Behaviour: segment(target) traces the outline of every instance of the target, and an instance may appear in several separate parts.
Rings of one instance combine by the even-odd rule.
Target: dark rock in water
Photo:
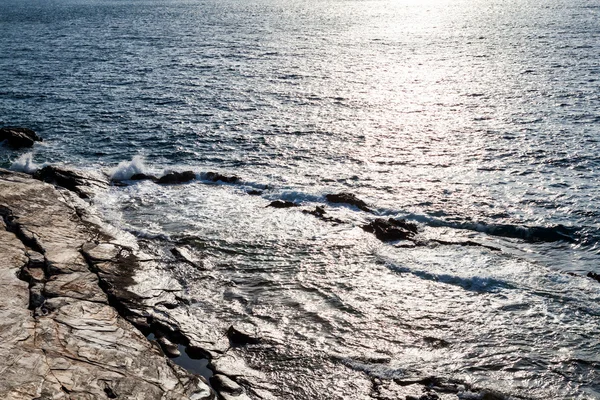
[[[325,216],[326,212],[323,206],[316,206],[314,210],[304,210],[302,211],[303,213],[312,215],[324,221],[330,222],[336,224],[340,224],[345,222],[341,220],[336,218]]]
[[[35,141],[43,141],[34,131],[26,128],[18,127],[4,127],[0,129],[0,141],[6,140],[9,146],[16,148],[32,147]]]
[[[391,218],[387,220],[379,218],[362,227],[365,231],[373,233],[378,239],[383,241],[406,240],[410,240],[417,232],[417,228],[416,224],[408,222],[403,219],[398,220]]]
[[[348,193],[340,193],[338,194],[330,194],[326,195],[326,200],[332,203],[342,203],[349,204],[355,206],[361,210],[368,212],[372,212],[364,201],[358,198],[354,194]]]
[[[310,214],[320,218],[323,218],[326,213],[325,209],[321,206],[317,206],[316,205],[315,210],[310,211],[306,210],[303,211],[303,213],[308,214]]]
[[[277,200],[272,202],[266,207],[283,208],[287,208],[296,207],[299,205],[293,202]]]
[[[591,278],[599,282],[600,282],[600,274],[595,273],[593,272],[589,272],[587,275],[587,277]]]
[[[148,180],[157,181],[158,179],[158,178],[152,175],[148,175],[143,173],[138,173],[131,176],[130,180]]]
[[[226,333],[229,339],[232,344],[240,345],[253,344],[257,344],[260,342],[260,338],[258,338],[242,330],[237,328],[232,325],[228,329]]]
[[[33,173],[34,178],[65,188],[76,193],[82,198],[91,198],[95,192],[95,189],[104,189],[108,187],[108,180],[104,177],[95,173],[76,170],[68,167],[58,166],[47,166]]]
[[[173,358],[181,356],[181,354],[179,350],[177,345],[168,340],[165,336],[158,338],[157,341],[160,345],[160,346],[163,351],[168,357]]]
[[[239,181],[239,178],[236,176],[226,176],[218,173],[212,172],[208,172],[204,175],[205,179],[213,182],[217,182],[220,181],[224,183],[235,183]]]
[[[165,175],[158,179],[156,182],[160,184],[172,184],[185,183],[196,179],[196,174],[192,171],[185,171],[183,172],[172,172]]]
[[[255,196],[262,195],[263,193],[263,191],[257,190],[250,190],[246,193],[249,195]]]
[[[219,374],[215,374],[210,378],[210,382],[213,388],[220,393],[226,393],[231,394],[235,396],[241,395],[243,392],[243,388],[231,379],[225,375]]]

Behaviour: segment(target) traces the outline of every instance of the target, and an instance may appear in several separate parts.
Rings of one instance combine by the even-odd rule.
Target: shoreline
[[[77,185],[68,189],[41,181],[23,173],[0,169],[0,234],[2,238],[0,256],[12,260],[0,269],[6,290],[2,291],[0,304],[10,304],[0,312],[12,327],[0,326],[1,351],[4,356],[0,370],[12,370],[0,384],[0,394],[9,399],[52,398],[210,399],[237,400],[280,398],[271,393],[273,383],[265,380],[260,371],[253,369],[232,349],[249,345],[270,345],[266,339],[254,337],[233,325],[218,338],[203,321],[186,319],[178,305],[188,303],[182,286],[167,274],[165,255],[141,249],[138,240],[128,242],[97,216],[94,207],[82,198],[93,198],[95,191],[108,189],[109,181],[83,172],[67,168],[76,178]],[[373,393],[393,391],[398,399],[435,399],[438,393],[470,393],[473,398],[494,400],[510,398],[496,392],[473,387],[466,383],[433,377],[414,377],[387,381],[376,379],[371,382]],[[176,248],[170,251],[182,265],[194,264],[184,254],[176,254]],[[34,358],[21,364],[25,353]]]
[[[183,369],[167,357],[165,349],[174,344],[168,339],[177,336],[177,329],[153,319],[143,307],[142,297],[127,290],[139,262],[134,249],[114,236],[93,213],[91,206],[69,191],[37,180],[26,174],[0,169],[0,234],[3,238],[0,253],[6,261],[0,271],[4,278],[0,313],[5,321],[0,327],[3,379],[0,388],[3,398],[18,399],[47,398],[137,398],[144,399],[173,398],[212,399],[217,396],[206,379]],[[147,340],[149,333],[160,338],[156,341]],[[173,343],[185,341],[185,336],[180,335]]]

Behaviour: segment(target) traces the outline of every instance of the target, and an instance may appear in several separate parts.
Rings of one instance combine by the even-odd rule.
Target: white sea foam
[[[22,155],[16,160],[11,164],[10,169],[14,171],[29,173],[33,173],[44,166],[46,164],[36,164],[33,160],[33,153],[30,152]]]
[[[116,180],[125,180],[130,179],[133,175],[147,172],[146,169],[143,156],[137,155],[130,161],[123,161],[119,163],[117,167],[114,168],[110,171],[111,179]]]

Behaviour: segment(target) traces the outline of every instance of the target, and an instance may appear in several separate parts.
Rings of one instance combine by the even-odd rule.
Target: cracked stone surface
[[[188,373],[168,360],[157,345],[147,340],[143,334],[119,313],[125,311],[115,308],[114,300],[118,294],[124,303],[136,296],[126,290],[126,284],[132,281],[132,262],[130,249],[99,223],[93,215],[87,212],[87,204],[72,193],[33,179],[26,175],[0,169],[0,257],[0,399],[99,399],[108,398],[131,399],[215,399],[215,394],[202,377]],[[30,285],[40,296],[32,306]],[[84,246],[94,249],[85,258],[82,251]],[[103,269],[91,262],[90,258],[103,263]],[[40,254],[44,256],[40,272]]]

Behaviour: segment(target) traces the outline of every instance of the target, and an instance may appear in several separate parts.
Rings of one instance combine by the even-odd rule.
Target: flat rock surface
[[[102,289],[102,274],[82,255],[82,246],[92,243],[98,248],[93,254],[105,263],[118,259],[108,270],[117,277],[112,282],[131,280],[124,245],[82,213],[87,204],[70,193],[25,175],[0,169],[0,237],[0,351],[0,399],[13,399],[213,399],[215,395],[203,378],[186,372],[168,360],[158,346],[149,341],[111,305],[110,299],[115,290]],[[21,272],[30,262],[28,254],[44,255],[43,280],[37,272],[35,286],[41,285],[42,303],[30,311],[30,285],[25,279],[31,279],[31,274]],[[32,263],[39,264],[39,257],[32,256]]]

